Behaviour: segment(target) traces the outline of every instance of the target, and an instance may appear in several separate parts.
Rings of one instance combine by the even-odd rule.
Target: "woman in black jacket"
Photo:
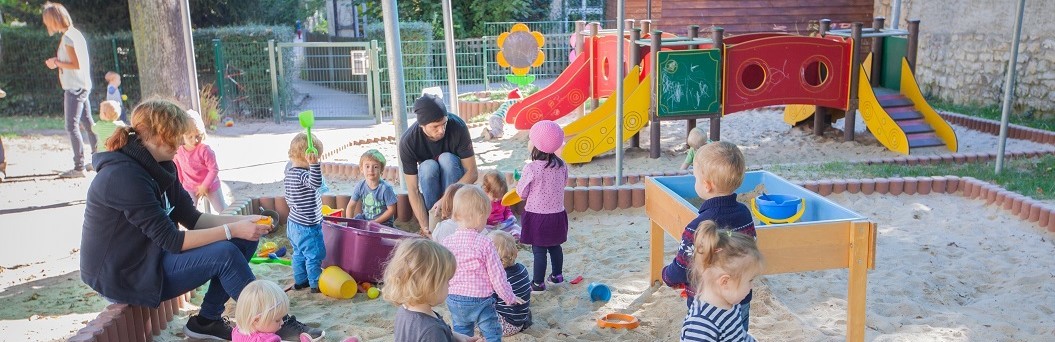
[[[179,183],[172,160],[183,140],[183,136],[192,126],[188,115],[174,103],[166,100],[147,100],[133,109],[131,126],[119,128],[106,143],[111,152],[97,153],[93,161],[97,174],[88,190],[81,244],[81,275],[84,282],[112,302],[155,307],[163,301],[192,290],[211,280],[198,315],[189,319],[184,331],[188,337],[203,339],[231,339],[231,328],[221,317],[228,298],[237,298],[243,288],[255,278],[248,265],[260,237],[270,231],[271,226],[253,223],[263,217],[257,215],[237,216],[204,214],[197,211],[190,196]],[[308,333],[314,338],[321,337],[322,331],[305,326],[289,315],[279,335],[295,340],[300,333]],[[179,230],[178,223],[188,230]]]

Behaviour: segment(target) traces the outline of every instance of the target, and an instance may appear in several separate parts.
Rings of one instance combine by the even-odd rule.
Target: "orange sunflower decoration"
[[[528,26],[522,23],[516,23],[510,30],[499,35],[497,39],[497,44],[500,49],[497,55],[497,61],[500,66],[510,68],[514,75],[507,75],[507,79],[513,84],[524,85],[533,82],[535,78],[533,75],[527,75],[531,68],[541,66],[545,59],[545,55],[541,49],[544,43],[544,36],[539,32],[529,30]]]

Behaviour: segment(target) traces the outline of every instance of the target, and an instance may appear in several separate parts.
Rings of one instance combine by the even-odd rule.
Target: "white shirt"
[[[57,53],[57,57],[58,61],[68,63],[72,62],[72,57],[68,53],[67,47],[73,47],[78,59],[79,69],[75,70],[65,69],[59,68],[59,77],[61,85],[64,90],[75,90],[79,89],[90,90],[92,87],[92,82],[90,76],[90,62],[86,40],[81,32],[71,25],[63,35]]]

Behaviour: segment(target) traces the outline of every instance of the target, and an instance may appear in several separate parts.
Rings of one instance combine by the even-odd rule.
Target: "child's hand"
[[[310,164],[318,164],[319,162],[319,155],[316,153],[306,153],[306,161]]]
[[[206,186],[202,185],[198,186],[196,195],[200,198],[203,197],[207,197],[209,191],[208,190]]]
[[[526,303],[527,302],[523,299],[519,297],[515,297],[514,301],[511,303],[510,304],[514,305],[518,305]]]

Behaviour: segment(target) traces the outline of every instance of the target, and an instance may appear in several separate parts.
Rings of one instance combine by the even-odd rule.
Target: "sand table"
[[[1049,257],[1055,253],[1055,236],[978,201],[954,196],[886,196],[834,195],[830,199],[879,222],[876,270],[869,273],[867,340],[1049,340],[1055,333],[1055,275],[1055,262]],[[646,279],[648,222],[642,209],[571,215],[571,235],[564,247],[566,255],[565,275],[569,279],[581,273],[586,280],[578,285],[555,285],[531,298],[535,326],[508,341],[601,341],[616,340],[639,341],[676,340],[686,309],[679,293],[667,287],[649,288]],[[845,336],[846,294],[846,270],[768,276],[756,282],[752,313],[751,334],[763,341],[817,341],[840,340]],[[369,300],[360,295],[346,302],[298,291],[291,295],[295,315],[303,321],[320,323],[331,337],[358,335],[370,340],[390,341],[395,308],[380,300]],[[637,315],[643,324],[636,330],[600,330],[595,323],[595,318],[612,311]],[[592,281],[604,282],[613,288],[612,301],[605,303],[589,302],[585,286]],[[291,281],[288,267],[265,265],[253,267],[261,277],[285,283]],[[182,316],[161,336],[161,340],[179,339],[186,315]],[[521,251],[518,260],[531,268],[530,251]],[[676,247],[676,241],[665,239],[669,259]],[[440,306],[437,311],[449,319],[448,311]]]

